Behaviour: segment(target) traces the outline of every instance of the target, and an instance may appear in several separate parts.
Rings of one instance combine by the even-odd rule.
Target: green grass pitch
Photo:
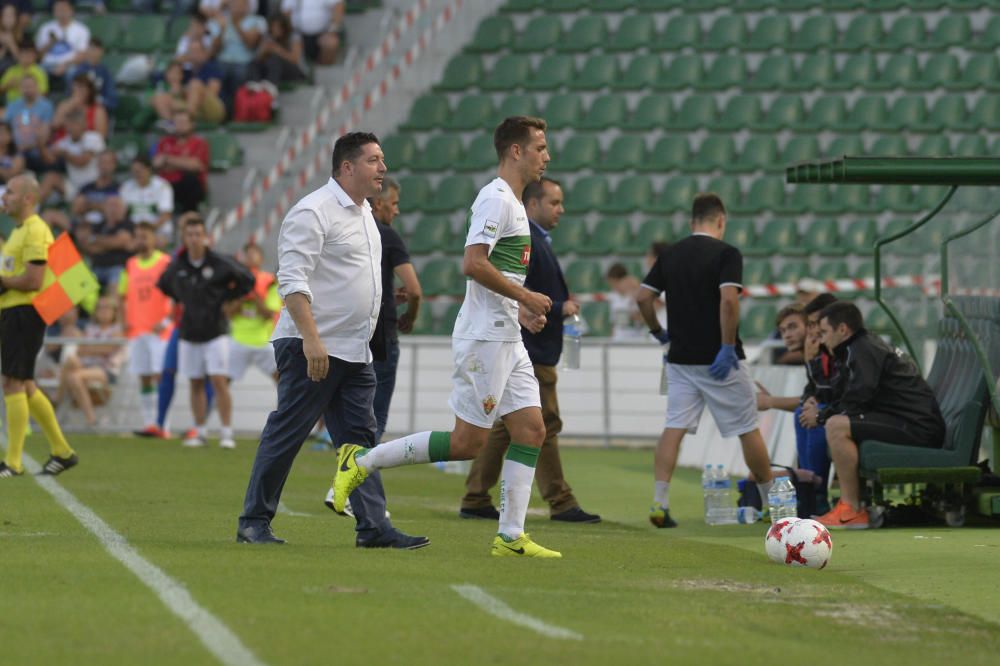
[[[383,472],[394,523],[406,532],[429,535],[431,547],[415,552],[364,551],[353,548],[353,521],[335,516],[321,504],[334,464],[333,454],[302,451],[282,497],[291,514],[279,514],[273,527],[290,544],[278,548],[234,544],[235,528],[255,444],[244,440],[237,451],[183,450],[178,443],[111,437],[74,437],[82,465],[57,479],[149,560],[180,582],[265,664],[720,664],[995,664],[1000,648],[1000,530],[973,527],[895,529],[835,534],[831,565],[824,571],[793,569],[770,563],[763,552],[764,525],[709,527],[702,523],[697,472],[681,471],[672,489],[672,510],[681,528],[656,531],[645,521],[652,485],[650,451],[565,449],[566,474],[586,509],[603,514],[602,525],[553,525],[536,497],[527,529],[541,544],[563,551],[563,561],[495,560],[488,555],[495,524],[456,518],[463,479],[427,466]],[[193,633],[42,488],[27,476],[0,484],[0,664],[218,664]],[[552,638],[492,616],[456,593],[452,585],[472,585],[533,619],[579,634],[580,639]],[[35,434],[26,449],[37,460],[44,458],[44,442]]]

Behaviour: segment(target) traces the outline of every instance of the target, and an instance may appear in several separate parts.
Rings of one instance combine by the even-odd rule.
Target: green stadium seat
[[[167,23],[162,17],[154,15],[137,15],[126,20],[122,28],[121,38],[116,45],[120,48],[130,52],[155,53],[161,51],[174,49],[175,44],[168,44],[166,31]]]
[[[945,157],[953,154],[951,150],[950,143],[948,137],[941,134],[934,134],[924,137],[912,153],[914,156],[925,157]]]
[[[710,171],[720,169],[735,159],[736,149],[732,136],[721,134],[712,134],[703,140],[697,150],[693,152],[689,166],[696,171]]]
[[[839,71],[837,78],[826,85],[829,90],[847,90],[855,88],[867,88],[877,77],[878,73],[876,57],[870,52],[865,52],[849,56]]]
[[[527,23],[524,29],[516,35],[510,48],[516,52],[525,52],[529,53],[545,51],[555,46],[560,39],[562,31],[561,20],[557,16],[545,15],[534,18]]]
[[[883,30],[879,16],[866,13],[859,13],[849,23],[836,46],[841,50],[856,51],[877,48],[883,37]]]
[[[583,107],[581,97],[575,93],[564,93],[550,96],[542,116],[546,119],[549,129],[554,130],[577,127],[580,119],[583,114]]]
[[[938,204],[943,198],[948,188],[941,186],[921,186],[916,188],[914,195],[914,205],[917,210],[929,210]],[[960,188],[959,192],[983,192],[982,188]]]
[[[631,230],[628,218],[607,217],[600,220],[588,236],[587,241],[576,249],[579,254],[589,256],[604,256],[617,254],[620,248],[626,246],[631,237]]]
[[[807,116],[797,124],[796,129],[814,132],[837,126],[842,123],[847,115],[846,103],[842,95],[818,97],[813,103]]]
[[[712,178],[706,185],[705,191],[715,193],[720,197],[727,207],[732,207],[737,210],[741,204],[743,196],[739,178],[735,176],[725,175]]]
[[[823,152],[823,156],[829,158],[838,158],[844,156],[859,156],[864,155],[865,151],[863,142],[860,136],[856,135],[850,135],[836,137],[830,144],[827,149]]]
[[[680,130],[692,130],[705,127],[710,127],[714,125],[717,114],[716,99],[714,94],[692,94],[683,101],[674,117],[671,129]]]
[[[110,135],[107,142],[108,148],[114,152],[116,157],[119,171],[127,171],[131,163],[138,155],[149,155],[149,145],[144,135],[139,133],[131,133],[123,131],[116,131]]]
[[[982,31],[980,31],[978,37],[964,44],[965,48],[976,50],[994,52],[1000,47],[1000,15],[994,15],[990,19]]]
[[[734,212],[741,214],[771,212],[780,208],[785,198],[784,185],[779,177],[763,177],[755,180],[751,185],[742,204],[733,206]]]
[[[995,54],[976,54],[969,58],[963,68],[960,83],[952,86],[953,89],[964,89],[971,90],[984,87],[995,87],[995,83],[1000,77],[1000,64]]]
[[[784,165],[779,162],[777,155],[777,143],[775,137],[771,135],[756,135],[748,138],[741,149],[737,158],[725,167],[726,171],[744,173],[760,170],[772,170],[783,169]]]
[[[881,136],[877,139],[869,150],[869,154],[874,157],[906,157],[909,153],[905,137],[899,134],[890,134]]]
[[[570,172],[589,168],[601,161],[601,149],[597,137],[591,134],[574,134],[565,141],[558,152],[552,152],[552,160],[550,168],[558,172]]]
[[[432,197],[432,188],[430,183],[426,177],[421,175],[400,176],[399,180],[401,192],[401,201],[400,206],[403,212],[416,211],[424,211],[425,207]]]
[[[463,157],[455,166],[456,170],[470,172],[487,170],[496,165],[497,159],[491,134],[479,134],[473,138],[465,152]]]
[[[802,259],[785,259],[773,280],[779,284],[794,284],[805,278],[811,277],[811,271],[808,260]]]
[[[408,167],[416,157],[418,150],[417,144],[413,136],[409,134],[396,134],[388,137],[382,140],[381,145],[387,164],[392,171],[404,169]]]
[[[113,78],[117,76],[120,71],[122,66],[129,59],[129,54],[118,51],[120,52],[106,53],[101,62],[107,67]],[[119,86],[123,86],[123,84],[118,84]],[[142,86],[146,86],[145,82]]]
[[[450,108],[447,96],[436,94],[425,94],[418,98],[411,108],[408,120],[399,128],[403,130],[431,130],[444,125],[450,114]]]
[[[885,96],[868,95],[860,97],[856,100],[847,117],[832,128],[836,130],[855,132],[884,126],[887,115],[887,106]]]
[[[609,186],[605,176],[585,176],[576,179],[565,198],[565,207],[569,213],[582,213],[597,210],[603,206],[608,198]]]
[[[425,216],[420,218],[412,228],[407,236],[407,249],[414,255],[428,254],[438,251],[444,251],[456,242],[450,221],[447,217],[439,216]]]
[[[530,90],[551,91],[569,85],[575,75],[575,65],[573,56],[566,54],[554,54],[544,56],[530,78],[520,85]]]
[[[771,91],[784,89],[792,80],[795,76],[795,67],[791,56],[784,54],[774,54],[764,58],[753,74],[743,85],[744,89],[748,90]]]
[[[151,128],[156,116],[150,107],[138,95],[120,94],[117,105],[113,113],[115,131],[126,130],[145,131]]]
[[[417,171],[441,171],[449,169],[461,159],[464,151],[461,138],[456,133],[434,135],[428,139],[423,149],[419,151],[410,165],[411,169]]]
[[[552,235],[552,245],[557,255],[563,255],[577,252],[577,248],[582,246],[586,241],[588,234],[586,224],[583,219],[571,216],[565,216],[560,219],[557,232]]]
[[[508,0],[501,8],[501,11],[508,13],[514,13],[529,12],[540,7],[541,0]]]
[[[837,76],[837,71],[835,61],[831,53],[824,51],[809,54],[805,56],[795,76],[785,84],[785,89],[801,91],[816,89],[826,89]]]
[[[723,240],[727,243],[736,247],[746,254],[747,249],[755,247],[757,234],[754,224],[752,220],[735,218],[727,221]]]
[[[842,259],[835,259],[821,262],[810,277],[823,281],[829,281],[848,278],[851,274],[846,261]]]
[[[189,29],[190,21],[183,17],[176,17],[170,21],[170,23],[167,29],[167,44],[176,45],[184,34]]]
[[[736,95],[730,99],[715,125],[715,129],[734,131],[747,128],[755,124],[762,114],[761,104],[759,96],[743,95]]]
[[[655,36],[655,23],[645,16],[641,15],[627,15],[622,18],[617,29],[604,48],[610,52],[623,52],[632,53],[649,45]]]
[[[694,197],[698,190],[697,183],[693,177],[687,176],[676,176],[669,179],[643,212],[649,213],[670,214],[689,211]]]
[[[702,40],[696,46],[699,50],[716,51],[723,51],[729,48],[742,48],[746,37],[746,25],[742,15],[730,15],[724,14],[715,20]]]
[[[599,263],[592,259],[578,259],[569,264],[566,268],[564,275],[567,285],[571,293],[594,293],[606,291],[604,274]]]
[[[966,113],[965,101],[964,96],[947,94],[939,97],[929,111],[926,120],[914,129],[925,130],[932,127],[934,132],[939,129],[948,129],[956,127],[964,120]]]
[[[897,185],[885,185],[881,189],[876,201],[876,209],[880,211],[885,211],[902,212],[914,210],[913,192],[909,186]]]
[[[961,122],[952,126],[951,130],[1000,130],[1000,98],[994,95],[982,95]]]
[[[812,213],[818,211],[823,205],[829,193],[828,185],[799,184],[791,189],[777,212],[791,214]]]
[[[601,213],[625,214],[640,210],[649,202],[653,200],[654,192],[653,184],[648,176],[630,176],[620,181],[613,194],[611,194],[600,209]]]
[[[472,130],[491,125],[496,117],[496,113],[491,96],[483,94],[472,94],[461,98],[445,124],[445,128],[451,130]]]
[[[210,171],[223,171],[240,166],[243,162],[243,151],[237,139],[227,131],[216,131],[204,134],[209,147],[210,158],[209,163]]]
[[[479,56],[475,55],[462,54],[454,57],[448,63],[442,76],[441,82],[435,87],[439,90],[446,91],[465,91],[478,85],[483,76],[483,68],[482,61]]]
[[[740,48],[745,51],[768,51],[775,48],[783,49],[788,42],[792,32],[790,20],[787,15],[777,14],[775,15],[765,15],[758,21],[749,38]]]
[[[877,130],[888,131],[927,129],[927,111],[924,97],[917,95],[905,95],[896,99],[891,108],[881,122],[877,122],[869,126]]]
[[[697,46],[701,40],[701,30],[699,17],[688,14],[680,14],[672,17],[666,25],[662,33],[652,42],[651,46],[654,50],[665,51],[679,51],[684,48]]]
[[[801,95],[778,95],[771,103],[766,114],[750,127],[754,130],[779,131],[797,125],[805,115],[805,109]]]
[[[630,5],[634,4],[639,11],[646,12],[657,12],[673,10],[682,8],[684,4],[684,0],[633,0]]]
[[[702,79],[695,84],[695,88],[699,90],[722,90],[741,86],[748,77],[742,55],[722,54],[715,58]]]
[[[457,296],[465,294],[465,284],[466,280],[456,260],[449,258],[436,258],[426,262],[418,274],[422,290],[427,296]],[[429,309],[426,304],[425,308]]]
[[[743,285],[746,286],[754,285],[755,286],[772,284],[773,280],[773,273],[769,260],[751,259],[744,261],[743,276]]]
[[[449,213],[461,209],[467,209],[476,196],[477,189],[471,177],[464,175],[448,175],[440,180],[432,198],[425,203],[424,210],[433,213]]]
[[[88,27],[92,36],[99,38],[107,50],[114,50],[119,44],[119,38],[122,32],[122,27],[120,17],[107,14],[91,14],[81,18],[82,22]]]
[[[502,119],[507,117],[519,115],[526,116],[537,116],[538,114],[536,99],[533,94],[509,94],[503,98],[498,107],[496,121],[486,128],[492,130],[497,123]]]
[[[514,38],[515,32],[514,24],[510,18],[505,16],[490,16],[481,21],[471,42],[466,46],[466,50],[475,53],[493,53],[501,51],[507,48]]]
[[[972,41],[972,30],[969,17],[964,14],[953,14],[939,18],[930,35],[919,44],[923,49],[945,50],[958,46],[964,46]]]
[[[615,138],[610,145],[603,159],[591,164],[602,171],[620,172],[638,169],[645,159],[645,142],[643,136],[633,135],[622,135]]]
[[[842,244],[845,250],[853,254],[860,255],[871,256],[873,249],[873,245],[877,237],[877,231],[875,221],[868,219],[862,219],[849,223],[842,236]]]
[[[461,302],[448,303],[448,305],[441,316],[435,319],[430,333],[434,335],[450,336],[454,330],[454,325],[462,306]],[[425,309],[430,310],[428,304],[425,304],[421,310]],[[418,311],[418,319],[420,316],[420,311]]]
[[[771,335],[775,328],[775,319],[777,315],[777,307],[770,303],[759,303],[745,309],[740,324],[740,335],[750,340],[762,340]]]
[[[572,25],[567,29],[555,45],[556,49],[563,52],[587,52],[601,47],[607,40],[607,29],[603,17],[592,15],[582,15],[574,21]]]
[[[588,58],[577,73],[568,83],[570,89],[583,90],[595,90],[611,86],[619,76],[618,62],[616,56],[608,54],[598,54]]]
[[[639,227],[629,243],[620,250],[623,254],[644,255],[653,242],[671,242],[677,239],[676,233],[669,222],[662,219],[651,218],[644,221]]]
[[[606,12],[623,12],[631,8],[634,4],[634,0],[589,0],[589,7],[591,11]]]
[[[915,81],[919,81],[921,72],[915,55],[907,53],[897,53],[889,57],[876,80],[868,82],[867,88],[877,90],[888,90],[905,87]]]
[[[699,84],[704,77],[701,60],[698,56],[689,54],[679,54],[674,57],[666,67],[662,68],[654,87],[659,90],[679,90],[687,88],[692,88]]]
[[[529,56],[518,54],[503,55],[497,60],[489,74],[482,78],[479,85],[483,90],[508,91],[523,86],[531,74],[531,61]]]
[[[617,89],[632,90],[643,90],[652,88],[660,75],[662,58],[654,54],[640,54],[632,57],[622,74],[613,82],[612,86]]]
[[[789,165],[797,163],[816,159],[820,154],[820,150],[818,140],[815,136],[796,136],[789,139],[782,150],[780,160],[783,165]]]
[[[588,8],[589,0],[548,0],[545,4],[545,9],[556,12],[576,12],[580,10]]]
[[[984,136],[978,135],[965,135],[960,138],[955,148],[954,155],[964,157],[983,157],[991,155],[990,149]]]
[[[837,41],[838,32],[833,15],[820,15],[808,16],[791,36],[786,47],[789,51],[813,52],[819,49],[827,49]]]
[[[801,247],[809,254],[824,256],[843,256],[845,253],[837,220],[830,218],[815,218],[807,227],[802,236]]]
[[[830,187],[828,196],[822,204],[816,208],[813,212],[824,214],[862,213],[868,212],[872,210],[870,192],[868,185],[859,185],[851,184]]]
[[[668,128],[673,115],[673,109],[670,95],[660,94],[652,94],[640,98],[639,102],[630,118],[623,124],[623,129],[631,131],[641,131]]]
[[[610,337],[613,332],[610,315],[610,307],[607,301],[590,301],[581,305],[581,316],[587,323],[588,327],[588,331],[587,335],[593,337]]]
[[[678,170],[690,161],[690,151],[687,137],[683,135],[666,135],[657,140],[652,149],[647,153],[646,159],[636,168],[641,171],[664,172]]]
[[[960,69],[957,57],[950,53],[942,53],[931,56],[925,63],[919,78],[908,83],[905,87],[909,90],[928,90],[936,88],[951,88],[952,83],[960,80]]]
[[[895,51],[913,47],[917,45],[923,45],[925,41],[925,28],[922,16],[911,14],[904,14],[897,18],[881,40],[873,45],[876,49],[886,51]]]

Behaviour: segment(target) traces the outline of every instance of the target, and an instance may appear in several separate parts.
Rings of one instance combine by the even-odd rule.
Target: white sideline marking
[[[502,601],[486,593],[482,588],[472,585],[451,585],[452,589],[461,596],[486,612],[498,618],[531,630],[546,637],[568,640],[583,640],[584,636],[574,631],[553,625],[519,612],[515,610]]]
[[[278,512],[287,515],[295,517],[313,517],[315,514],[300,512],[291,510],[285,503],[279,500],[278,508]]]
[[[30,473],[37,483],[68,511],[89,531],[94,534],[110,555],[120,562],[160,599],[169,610],[183,621],[202,643],[219,661],[227,666],[265,666],[263,662],[254,655],[225,624],[197,603],[185,587],[162,570],[141,556],[125,539],[52,477],[36,475],[42,468],[26,453],[23,457],[26,471]]]

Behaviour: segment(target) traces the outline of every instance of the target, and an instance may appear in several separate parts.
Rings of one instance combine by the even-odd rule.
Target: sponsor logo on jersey
[[[487,220],[484,226],[484,233],[491,237],[496,237],[498,229],[498,223],[495,221]]]

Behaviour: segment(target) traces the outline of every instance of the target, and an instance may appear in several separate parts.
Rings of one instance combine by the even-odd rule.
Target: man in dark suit
[[[524,286],[552,298],[552,306],[545,327],[535,334],[522,327],[521,333],[538,381],[546,436],[538,458],[535,479],[542,497],[550,506],[551,520],[581,523],[595,523],[600,521],[600,516],[583,511],[564,478],[558,447],[558,435],[562,428],[556,391],[558,361],[562,351],[563,318],[579,313],[579,304],[571,299],[560,267],[551,245],[550,231],[556,227],[563,210],[563,194],[559,183],[551,179],[543,178],[526,186],[522,198],[530,222],[532,250]],[[485,446],[474,460],[466,481],[467,494],[462,499],[460,517],[497,520],[499,514],[493,504],[489,493],[499,479],[504,456],[511,441],[510,435],[502,421],[497,421]]]

